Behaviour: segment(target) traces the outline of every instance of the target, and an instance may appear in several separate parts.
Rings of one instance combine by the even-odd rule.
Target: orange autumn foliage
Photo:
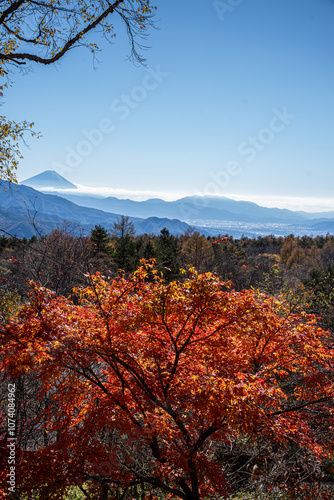
[[[234,470],[227,456],[219,456],[219,447],[247,438],[248,447],[257,442],[268,443],[266,460],[276,452],[287,448],[293,443],[316,461],[332,455],[334,445],[330,436],[333,426],[333,349],[325,332],[318,327],[313,316],[292,314],[279,300],[251,290],[236,292],[212,273],[200,275],[193,270],[180,282],[166,283],[154,268],[154,262],[146,262],[128,279],[121,277],[111,280],[99,275],[93,276],[89,288],[77,290],[78,305],[33,283],[30,301],[2,332],[1,370],[13,380],[31,376],[37,385],[36,398],[44,401],[43,412],[34,422],[39,434],[44,433],[44,441],[18,448],[17,491],[21,493],[36,492],[43,498],[62,498],[67,486],[81,485],[100,498],[113,498],[117,489],[124,491],[132,485],[145,484],[174,498],[193,499],[228,496],[233,487]],[[5,482],[6,466],[6,442],[3,434],[0,463],[0,474]],[[320,430],[317,410],[327,417]],[[31,419],[20,424],[29,427]]]

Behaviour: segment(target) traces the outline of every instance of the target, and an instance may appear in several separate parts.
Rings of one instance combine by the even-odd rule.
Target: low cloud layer
[[[157,191],[141,191],[103,187],[89,187],[81,185],[77,185],[77,189],[65,189],[43,188],[43,192],[55,192],[67,194],[91,196],[104,198],[107,197],[116,197],[120,199],[131,199],[137,201],[143,201],[152,198],[158,198],[170,201],[178,199],[188,195],[185,193],[169,193]]]
[[[232,193],[224,196],[240,201],[250,201],[262,206],[268,207],[283,208],[295,211],[303,211],[316,213],[319,212],[334,211],[334,198],[293,197],[265,195],[243,195]],[[187,193],[181,192],[171,193],[159,191],[141,191],[122,189],[118,189],[106,187],[90,187],[81,185],[77,185],[77,189],[66,189],[44,188],[43,192],[55,192],[67,194],[90,196],[103,198],[112,196],[121,199],[131,199],[137,201],[143,201],[152,198],[159,198],[167,201],[171,201],[195,194],[203,194],[201,193]]]
[[[231,193],[226,196],[239,201],[250,201],[262,206],[273,208],[277,208],[288,209],[294,211],[303,211],[316,213],[321,212],[334,211],[334,198],[296,197],[265,195],[240,195]]]

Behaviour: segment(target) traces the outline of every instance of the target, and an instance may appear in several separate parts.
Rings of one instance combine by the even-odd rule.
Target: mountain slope
[[[59,196],[44,194],[30,187],[23,185],[15,185],[2,181],[0,187],[0,228],[19,237],[30,237],[36,233],[32,220],[38,231],[44,234],[65,223],[69,223],[74,227],[79,226],[75,233],[89,234],[91,229],[98,224],[110,230],[121,215],[117,213],[111,213],[96,209],[79,206]],[[171,234],[180,234],[189,228],[187,224],[178,220],[172,220],[165,218],[152,218],[147,220],[137,217],[131,217],[137,234],[150,233],[158,234],[165,226]]]
[[[42,188],[47,189],[45,188],[66,189],[77,189],[77,186],[72,183],[61,176],[55,171],[48,170],[37,175],[32,177],[25,180],[20,183],[37,189]]]

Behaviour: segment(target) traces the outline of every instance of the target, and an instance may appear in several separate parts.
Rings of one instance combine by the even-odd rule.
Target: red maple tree
[[[151,263],[144,263],[132,277],[109,280],[99,274],[93,277],[89,288],[77,290],[77,305],[33,283],[30,301],[2,332],[1,371],[8,378],[34,385],[35,408],[29,406],[18,423],[18,435],[27,437],[17,444],[16,494],[38,493],[43,498],[63,498],[67,487],[75,485],[90,498],[133,498],[162,493],[187,500],[228,496],[230,492],[252,485],[264,485],[269,490],[274,485],[282,485],[291,496],[305,489],[311,494],[309,464],[314,468],[333,453],[333,348],[326,333],[318,327],[313,316],[293,313],[279,300],[251,290],[236,292],[212,273],[200,275],[193,270],[180,282],[166,283]],[[4,432],[0,450],[1,472],[4,485],[7,471],[6,436]],[[301,457],[303,465],[294,461],[292,467],[289,461],[292,455]]]

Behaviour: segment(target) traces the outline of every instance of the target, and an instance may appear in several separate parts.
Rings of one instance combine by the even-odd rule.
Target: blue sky
[[[35,129],[42,132],[44,138],[29,141],[31,150],[23,149],[24,157],[18,172],[19,181],[48,169],[55,170],[72,182],[94,189],[105,187],[105,193],[143,199],[155,196],[171,199],[196,193],[216,194],[255,201],[259,204],[309,210],[334,209],[334,91],[334,0],[205,0],[196,3],[190,0],[161,2],[157,0],[157,30],[151,31],[147,44],[152,47],[145,52],[148,68],[135,66],[126,59],[129,49],[125,30],[120,25],[113,45],[97,40],[102,50],[94,67],[91,55],[83,49],[72,50],[56,67],[32,66],[30,73],[14,75],[14,85],[6,93],[3,113],[18,121],[25,119],[35,121]]]

